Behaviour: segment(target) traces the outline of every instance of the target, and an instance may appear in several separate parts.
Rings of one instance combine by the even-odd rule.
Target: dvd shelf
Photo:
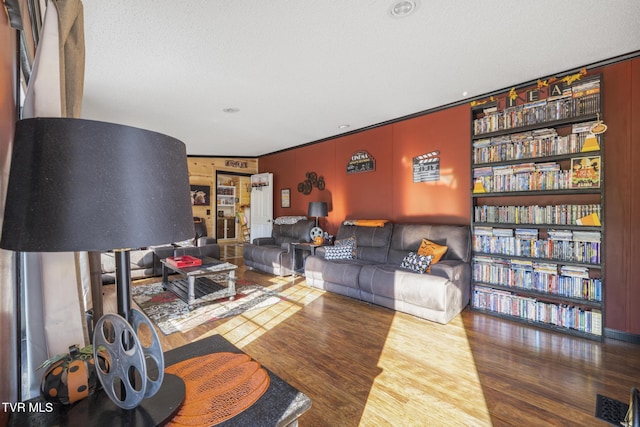
[[[602,340],[603,332],[604,284],[603,169],[603,134],[594,130],[601,126],[601,78],[597,75],[533,88],[514,102],[510,93],[484,104],[472,106],[472,251],[472,308],[490,314],[533,325],[595,340]]]

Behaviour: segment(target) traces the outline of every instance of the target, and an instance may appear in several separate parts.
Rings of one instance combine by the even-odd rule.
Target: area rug
[[[131,287],[131,293],[134,300],[149,318],[156,324],[163,334],[168,335],[177,332],[185,332],[199,325],[234,316],[253,310],[266,307],[286,299],[276,292],[249,282],[238,280],[236,284],[236,295],[233,301],[225,298],[203,304],[189,311],[188,305],[172,292],[164,290],[161,282],[135,286]]]

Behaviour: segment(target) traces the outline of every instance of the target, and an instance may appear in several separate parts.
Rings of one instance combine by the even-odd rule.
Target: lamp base
[[[72,426],[84,425],[109,427],[115,425],[155,426],[163,424],[175,415],[185,398],[186,389],[184,381],[179,377],[169,374],[165,374],[162,384],[155,395],[142,401],[136,408],[127,410],[117,406],[103,390],[99,391],[74,405],[66,415],[67,425]]]
[[[16,427],[31,425],[72,427],[79,426],[99,426],[110,427],[115,425],[124,426],[155,426],[162,425],[175,416],[184,400],[186,391],[185,383],[180,377],[170,374],[165,374],[162,385],[156,394],[148,399],[144,399],[140,405],[133,409],[123,409],[117,406],[102,389],[98,390],[92,395],[71,405],[53,405],[53,410],[27,411],[12,412],[7,426]],[[32,407],[48,408],[46,401],[40,396],[32,401]]]

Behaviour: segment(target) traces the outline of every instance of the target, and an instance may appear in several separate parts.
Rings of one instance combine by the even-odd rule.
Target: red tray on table
[[[198,258],[188,255],[183,256],[167,257],[166,259],[167,263],[179,268],[199,266],[202,265],[202,260]]]

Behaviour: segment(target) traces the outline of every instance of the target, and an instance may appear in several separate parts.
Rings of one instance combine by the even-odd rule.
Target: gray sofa
[[[316,254],[306,259],[305,274],[307,284],[313,287],[337,293],[413,315],[432,321],[445,324],[462,311],[469,302],[471,270],[470,265],[470,252],[471,242],[469,226],[440,225],[399,224],[388,223],[383,227],[366,227],[341,224],[335,240],[345,239],[355,235],[357,248],[357,259],[328,260],[324,258],[324,248],[317,248]],[[431,266],[430,273],[420,274],[399,266],[409,252],[417,252],[423,238],[449,248],[439,262]]]
[[[183,255],[200,256],[206,256],[218,259],[220,258],[220,249],[215,238],[205,237],[197,238],[197,246],[192,246],[178,247],[171,245],[156,246],[143,249],[135,250],[130,251],[130,257],[131,279],[138,279],[150,277],[162,276],[162,265],[160,260],[170,256],[179,256]],[[108,284],[115,283],[115,254],[112,252],[103,252],[101,255],[101,262],[102,284]]]
[[[310,234],[311,230],[315,224],[314,220],[304,219],[292,224],[274,224],[271,237],[255,238],[252,243],[243,245],[243,256],[245,265],[254,269],[280,276],[287,276],[293,274],[293,256],[291,243],[311,242]]]

